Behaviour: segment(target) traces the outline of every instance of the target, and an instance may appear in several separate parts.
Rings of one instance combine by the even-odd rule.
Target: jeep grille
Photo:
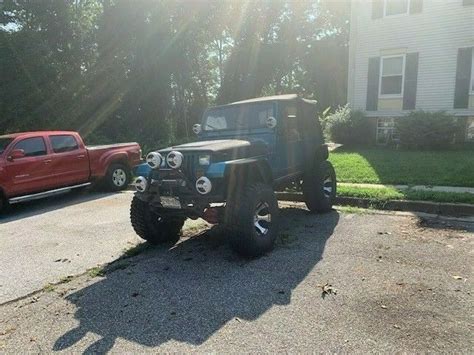
[[[198,165],[198,154],[187,154],[185,153],[184,155],[183,170],[188,179],[195,180],[196,176],[196,169]]]

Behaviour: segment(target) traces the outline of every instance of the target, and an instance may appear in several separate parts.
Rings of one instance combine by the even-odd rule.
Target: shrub
[[[347,104],[346,106],[340,107],[333,113],[325,118],[325,131],[327,135],[333,142],[343,144],[349,146],[356,146],[367,145],[372,142],[370,129],[371,129],[370,123],[362,111],[351,111]]]
[[[413,111],[405,117],[401,118],[396,121],[396,128],[398,132],[401,146],[412,149],[444,149],[452,146],[455,142],[456,138],[460,131],[460,126],[456,118],[453,116],[441,111],[437,112]]]

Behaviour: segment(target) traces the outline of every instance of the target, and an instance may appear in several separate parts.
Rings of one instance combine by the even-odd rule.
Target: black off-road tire
[[[109,167],[103,181],[105,188],[109,191],[118,191],[125,190],[128,186],[130,182],[131,177],[131,173],[129,168],[125,165],[121,163],[112,163]]]
[[[173,219],[161,217],[152,211],[147,203],[134,196],[131,204],[130,217],[132,226],[138,236],[152,244],[175,243],[180,239],[180,233],[186,219],[182,217],[173,218]]]
[[[278,224],[278,202],[275,193],[271,187],[262,183],[254,183],[243,188],[234,201],[227,201],[226,212],[226,222],[228,234],[228,240],[232,249],[241,255],[247,257],[256,257],[265,254],[273,249],[279,231]],[[256,211],[261,208],[263,203],[264,210],[260,211],[265,216],[271,215],[271,222],[261,221],[267,230],[265,234],[259,233],[256,224]]]
[[[332,165],[329,161],[325,160],[318,163],[306,172],[303,178],[303,194],[307,208],[312,212],[323,213],[330,212],[335,201],[337,187],[337,183],[335,171]]]

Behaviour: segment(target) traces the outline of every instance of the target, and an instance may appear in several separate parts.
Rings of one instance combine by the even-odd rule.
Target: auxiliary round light
[[[135,186],[136,191],[141,192],[145,192],[148,186],[148,183],[146,178],[142,176],[140,176],[136,178],[133,185]]]
[[[212,189],[212,184],[210,180],[206,177],[200,177],[196,182],[196,188],[199,193],[203,195],[208,194]]]
[[[195,134],[199,134],[202,130],[202,128],[200,124],[194,124],[192,129]]]
[[[177,151],[171,151],[167,156],[167,165],[174,169],[178,169],[182,164],[184,159],[183,154]]]
[[[151,152],[147,155],[146,160],[147,164],[153,169],[158,169],[163,161],[163,158],[161,154],[157,152]]]

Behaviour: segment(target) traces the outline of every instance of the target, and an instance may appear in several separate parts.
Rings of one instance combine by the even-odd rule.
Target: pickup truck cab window
[[[70,135],[55,135],[49,137],[51,142],[51,143],[54,153],[59,153],[70,152],[79,149],[79,146],[74,136]]]
[[[24,151],[26,157],[32,157],[46,155],[47,151],[45,143],[43,137],[33,137],[31,138],[27,138],[22,140],[15,144],[14,149],[20,149]]]

